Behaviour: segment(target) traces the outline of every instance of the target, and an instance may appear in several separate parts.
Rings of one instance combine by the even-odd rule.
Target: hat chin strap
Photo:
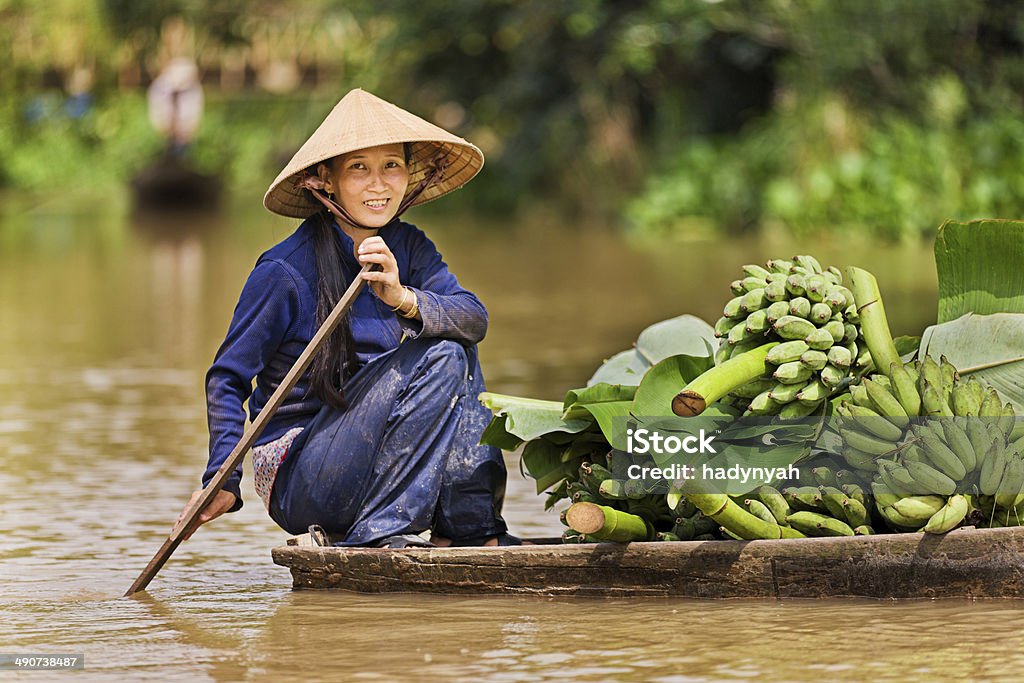
[[[366,230],[374,230],[381,229],[363,225],[354,220],[346,209],[325,194],[324,190],[325,186],[324,182],[319,176],[312,174],[307,171],[299,178],[297,185],[306,189],[331,213],[338,219],[356,228]],[[382,227],[386,227],[397,222],[400,217],[428,187],[443,180],[445,171],[449,163],[446,155],[438,154],[428,163],[431,169],[421,182],[404,197],[392,219]]]

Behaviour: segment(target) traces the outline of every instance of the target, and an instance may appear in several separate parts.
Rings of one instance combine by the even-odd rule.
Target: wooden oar
[[[285,398],[311,364],[313,358],[330,335],[338,326],[366,282],[362,277],[363,273],[380,267],[375,264],[366,264],[360,271],[283,380],[253,422],[248,426],[239,442],[204,489],[201,495],[176,524],[162,546],[125,594],[126,597],[145,589],[185,537],[187,531],[209,503],[222,488]]]

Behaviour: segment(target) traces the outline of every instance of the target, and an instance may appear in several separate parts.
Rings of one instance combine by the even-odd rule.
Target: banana
[[[777,385],[771,378],[760,378],[741,386],[733,391],[732,394],[741,398],[752,399],[764,391],[769,390]]]
[[[776,301],[765,309],[768,322],[773,325],[780,318],[785,315],[788,315],[790,311],[790,305],[788,301]]]
[[[806,290],[806,285],[805,278],[801,275],[797,274],[788,275],[786,282],[786,289],[792,297],[804,297]]]
[[[787,522],[794,528],[810,536],[854,536],[854,531],[846,523],[832,517],[809,511],[800,511],[787,516]]]
[[[715,353],[714,361],[716,366],[720,365],[730,359],[731,352],[734,347],[730,347],[727,342],[723,342]]]
[[[862,525],[854,528],[855,535],[872,535],[875,533],[872,527],[868,525]]]
[[[927,496],[911,496],[900,499],[891,505],[899,513],[906,518],[924,522],[928,520],[946,504],[946,498],[939,496],[929,495]]]
[[[805,278],[805,296],[813,303],[818,303],[824,300],[829,284],[827,280],[819,274],[814,274]]]
[[[730,283],[730,290],[734,296],[741,296],[746,293],[746,289],[744,288],[742,280],[735,280]]]
[[[954,385],[959,378],[959,374],[954,366],[948,360],[944,354],[940,358],[940,373],[942,380],[941,387],[944,398],[949,401]]]
[[[829,266],[826,270],[826,272],[830,273],[834,276],[836,284],[842,285],[843,278],[842,274],[840,270],[834,266]]]
[[[876,456],[889,454],[895,450],[896,444],[891,440],[880,438],[876,436],[844,427],[840,429],[840,433],[846,445],[863,452]]]
[[[921,399],[913,376],[905,365],[893,362],[890,367],[890,377],[894,395],[901,405],[908,416],[912,417],[920,415]]]
[[[747,313],[764,308],[769,302],[767,301],[763,287],[761,288],[752,290],[743,296],[740,303],[740,311]]]
[[[726,305],[723,310],[723,316],[732,319],[739,319],[745,317],[744,312],[741,310],[740,305],[743,298],[743,295],[732,298]]]
[[[846,520],[849,526],[856,528],[865,524],[870,520],[870,515],[864,504],[860,501],[851,497],[847,497],[842,504],[844,511]]]
[[[846,295],[844,291],[845,288],[840,286],[834,286],[829,288],[823,303],[828,305],[833,313],[837,313],[843,311],[848,305]]]
[[[999,484],[999,489],[995,496],[995,505],[1002,508],[1012,508],[1015,504],[1018,495],[1024,485],[1024,462],[1019,454],[1014,453],[1008,460],[1001,480]]]
[[[980,471],[978,485],[981,493],[987,495],[995,495],[999,489],[999,484],[1002,479],[1007,462],[1007,454],[1003,443],[998,439],[994,439],[991,443],[990,447],[986,454]]]
[[[765,297],[768,301],[775,303],[785,302],[788,298],[784,279],[776,279],[767,283],[764,289]]]
[[[862,487],[853,483],[847,483],[840,486],[840,490],[847,494],[848,497],[857,501],[864,505],[867,505],[867,495]]]
[[[818,486],[836,486],[838,483],[834,472],[828,467],[820,466],[811,469],[811,475]]]
[[[821,486],[819,489],[819,496],[822,506],[834,517],[842,520],[846,519],[842,503],[849,498],[840,490],[833,486]]]
[[[744,323],[739,323],[730,330],[726,338],[727,342],[731,347],[751,339],[755,336],[749,331]]]
[[[766,362],[775,365],[780,365],[790,362],[799,360],[804,352],[805,353],[810,347],[802,340],[794,340],[781,343],[771,348],[767,353],[765,357]]]
[[[793,264],[792,262],[784,259],[773,259],[768,261],[767,265],[770,270],[775,273],[788,274]]]
[[[742,266],[742,269],[745,275],[751,277],[763,279],[767,278],[771,272],[760,265],[752,264]]]
[[[838,320],[831,320],[824,325],[822,329],[826,330],[832,338],[833,342],[836,343],[852,340],[847,338],[850,330],[856,330],[855,326],[845,324]]]
[[[729,332],[737,323],[737,321],[723,316],[717,320],[714,329],[714,334],[716,338],[721,338],[726,336]]]
[[[774,525],[778,523],[777,522],[774,516],[768,508],[759,500],[752,498],[748,498],[743,501],[748,511],[756,517]]]
[[[816,324],[821,325],[829,321],[832,316],[832,309],[827,303],[823,302],[813,304],[808,319]]]
[[[844,332],[843,339],[848,342],[851,342],[857,340],[859,336],[859,332],[857,327],[849,322],[844,325]],[[864,352],[868,351],[865,347]]]
[[[819,328],[814,329],[804,337],[805,342],[809,345],[811,349],[826,351],[832,347],[835,341],[827,329]]]
[[[966,472],[971,472],[975,470],[977,466],[977,458],[969,437],[962,426],[953,419],[948,419],[943,421],[942,425],[946,443],[953,452],[963,464]]]
[[[772,397],[771,390],[766,390],[756,396],[751,401],[748,407],[748,413],[755,415],[764,415],[775,414],[782,404],[778,402]]]
[[[970,440],[972,448],[976,456],[977,461],[976,468],[981,468],[992,444],[993,439],[983,421],[976,417],[968,417],[966,420],[966,431]]]
[[[605,498],[618,500],[627,498],[624,488],[624,480],[606,479],[600,484],[599,491],[600,495]]]
[[[853,448],[845,445],[842,455],[846,463],[856,470],[873,472],[877,469],[876,456]]]
[[[851,400],[857,405],[875,410],[875,407],[867,393],[866,387],[861,384],[855,384],[850,386]]]
[[[809,300],[799,295],[798,297],[792,298],[789,303],[790,304],[789,313],[794,316],[806,319],[809,317],[812,306]]]
[[[768,284],[766,278],[759,278],[751,276],[746,276],[741,281],[746,293],[749,293],[756,290],[761,290]]]
[[[773,327],[777,335],[786,340],[804,339],[817,329],[811,321],[791,315],[788,315],[778,319]]]
[[[911,463],[904,463],[903,465],[892,468],[890,471],[891,479],[912,495],[921,495],[930,493],[930,489],[915,479],[910,473],[906,466]],[[917,465],[922,463],[912,463]]]
[[[843,346],[833,345],[829,350],[826,357],[827,361],[837,367],[844,370],[848,370],[852,363],[853,358],[849,349]]]
[[[903,529],[919,529],[923,526],[924,522],[908,518],[902,515],[892,507],[879,508],[880,515],[892,526],[898,530]]]
[[[1006,403],[1003,407],[1001,415],[998,424],[1008,439],[1010,437],[1014,429],[1016,420],[1014,410],[1011,403]]]
[[[933,431],[923,428],[919,425],[915,425],[916,429],[915,433],[930,463],[937,469],[955,481],[961,481],[966,477],[967,471],[965,465],[960,459],[942,440],[937,437]]]
[[[772,376],[776,381],[786,384],[804,383],[812,377],[813,371],[803,365],[798,360],[793,362],[785,363],[777,367]]]
[[[779,404],[783,405],[795,400],[799,394],[807,384],[785,384],[780,382],[774,383],[770,391],[770,397]]]
[[[816,411],[820,404],[815,404],[808,402],[794,401],[787,404],[779,411],[778,416],[784,419],[795,419],[805,417]]]
[[[818,488],[808,486],[806,487],[789,487],[782,491],[791,509],[801,511],[819,511],[821,503]]]
[[[813,256],[807,255],[797,255],[792,258],[795,265],[805,268],[809,273],[816,274],[820,274],[823,270],[820,264]]]
[[[920,390],[922,401],[922,415],[931,416],[953,417],[953,413],[949,407],[938,386],[927,380],[923,380],[923,385]]]
[[[967,516],[970,506],[966,498],[962,495],[954,495],[949,498],[944,506],[930,518],[924,528],[924,532],[935,534],[947,533],[958,526]]]
[[[906,411],[898,400],[881,383],[865,378],[862,382],[877,412],[886,418],[896,426],[902,429],[907,427],[909,423],[909,418]]]
[[[860,318],[859,313],[855,304],[850,304],[844,311],[844,317],[847,322],[856,324],[860,322]]]
[[[755,492],[759,499],[771,512],[777,523],[781,525],[786,524],[785,518],[790,514],[790,507],[785,498],[778,490],[766,485],[762,485]]]
[[[819,381],[810,381],[804,387],[796,396],[797,400],[804,404],[813,405],[815,406],[828,397],[831,392],[831,390]]]
[[[926,356],[921,362],[919,370],[919,390],[923,393],[925,383],[931,383],[934,387],[938,388],[942,386],[942,372],[939,366],[930,356]]]
[[[869,349],[864,345],[860,345],[858,354],[855,358],[853,365],[856,368],[861,369],[865,372],[870,372],[873,368],[873,361],[871,357]]]
[[[920,485],[918,493],[924,493],[948,496],[956,492],[957,485],[955,481],[943,473],[927,464],[919,462],[906,462],[904,466],[914,481]]]
[[[828,362],[828,356],[823,352],[818,350],[810,349],[799,356],[799,360],[802,364],[815,371],[823,369]]]
[[[923,449],[915,442],[906,442],[902,448],[901,456],[902,462],[925,462],[926,464],[930,462],[926,456]]]
[[[847,371],[828,363],[820,372],[819,378],[822,383],[833,389],[838,388],[846,377]]]
[[[904,431],[871,409],[862,407],[852,403],[841,404],[841,415],[848,416],[850,425],[887,441],[896,442],[902,438]]]
[[[749,333],[764,333],[770,326],[767,318],[767,314],[766,310],[762,309],[753,312],[748,315],[745,321],[745,330]]]
[[[972,389],[970,380],[967,382],[959,382],[953,388],[951,395],[951,406],[954,413],[959,416],[974,416],[978,415],[981,404],[981,397]]]
[[[872,481],[871,486],[872,494],[879,508],[888,507],[892,506],[900,497],[887,488],[884,484],[876,481]]]

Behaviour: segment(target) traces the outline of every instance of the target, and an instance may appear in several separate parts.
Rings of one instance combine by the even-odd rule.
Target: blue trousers
[[[344,411],[325,405],[296,439],[277,474],[270,502],[270,515],[283,529],[294,534],[304,533],[310,524],[319,524],[342,545],[366,545],[389,536],[428,530],[457,541],[497,535],[508,530],[500,515],[507,473],[499,449],[477,443],[491,413],[475,399],[484,388],[475,346],[469,349],[451,340],[430,338],[408,340],[364,365],[343,387],[349,407]]]

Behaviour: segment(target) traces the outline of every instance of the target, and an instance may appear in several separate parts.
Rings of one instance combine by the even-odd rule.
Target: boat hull
[[[945,535],[905,534],[741,542],[725,541],[563,545],[543,544],[504,548],[360,549],[291,545],[272,549],[274,563],[290,568],[296,589],[339,589],[366,593],[407,592],[466,594],[503,594],[717,598],[824,598],[829,597],[908,598],[981,597],[1024,598],[1024,527],[993,529],[961,529]]]

